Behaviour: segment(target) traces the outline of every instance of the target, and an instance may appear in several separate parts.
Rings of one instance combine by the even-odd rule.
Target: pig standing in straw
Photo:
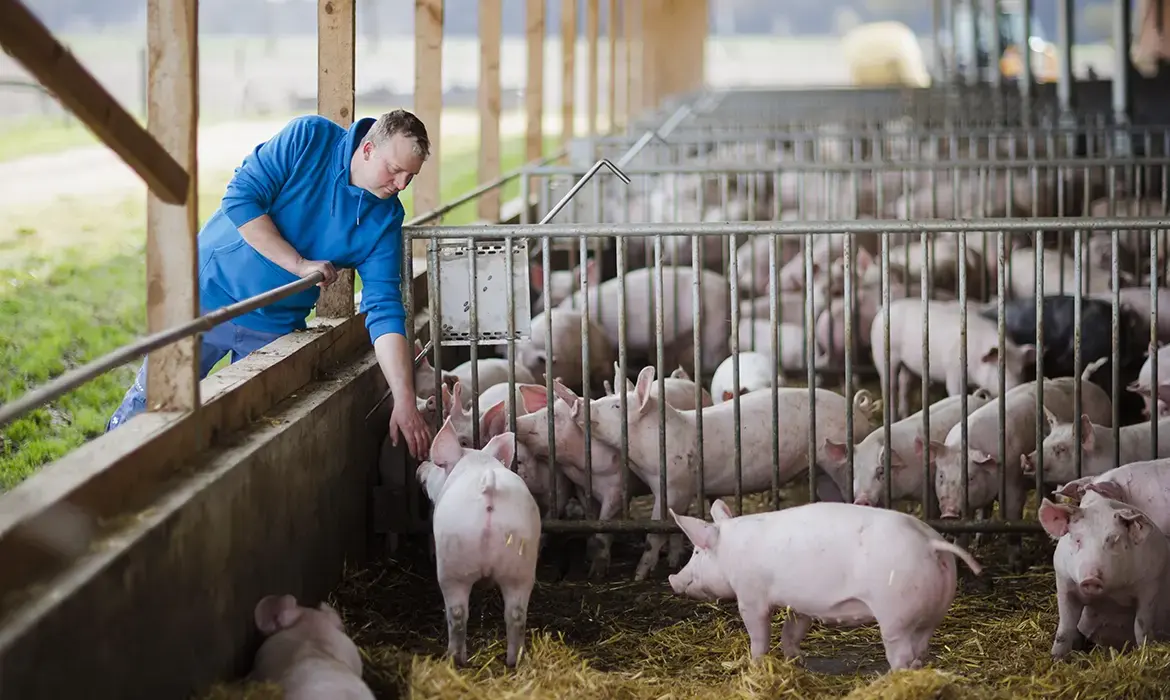
[[[316,608],[300,606],[293,595],[268,595],[259,601],[254,611],[255,625],[267,637],[257,653],[251,679],[260,682],[272,682],[281,686],[285,700],[317,700],[324,698],[339,700],[374,700],[374,695],[362,680],[362,663],[358,648],[346,634],[341,619],[333,608],[323,602]]]
[[[468,662],[466,640],[469,596],[472,586],[481,579],[491,579],[500,587],[504,602],[507,642],[506,665],[514,668],[524,640],[528,602],[534,582],[541,528],[539,507],[521,477],[510,469],[516,445],[514,434],[508,431],[492,438],[482,450],[463,449],[449,417],[430,446],[430,461],[420,465],[417,474],[434,506],[432,518],[438,582],[444,597],[448,627],[448,653],[460,666]]]
[[[1099,646],[1121,648],[1128,644],[1141,645],[1170,637],[1170,541],[1143,510],[1089,490],[1078,505],[1056,504],[1045,498],[1039,508],[1039,518],[1044,528],[1057,542],[1053,557],[1059,620],[1051,652],[1054,659],[1062,659],[1086,638]]]
[[[913,516],[895,511],[842,503],[818,502],[776,511],[734,517],[721,499],[710,507],[714,523],[669,511],[695,547],[691,559],[679,573],[668,576],[673,592],[702,600],[735,599],[751,640],[751,658],[761,657],[769,650],[772,614],[775,607],[791,607],[781,631],[782,652],[787,658],[800,657],[799,647],[814,619],[836,626],[849,627],[878,622],[891,670],[922,667],[931,635],[947,613],[956,593],[957,569],[953,556],[958,556],[978,575],[982,568],[971,555]]]

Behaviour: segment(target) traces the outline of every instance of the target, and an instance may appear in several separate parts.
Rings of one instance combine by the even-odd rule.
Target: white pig
[[[778,295],[777,304],[777,318],[779,322],[787,322],[802,326],[805,311],[806,299],[804,294],[787,293]],[[745,299],[740,302],[740,321],[766,321],[770,320],[771,299],[769,295],[749,299]],[[825,305],[825,295],[823,289],[815,287],[813,291],[814,301],[814,313],[820,313]]]
[[[541,312],[531,319],[531,340],[516,345],[517,366],[523,365],[538,381],[542,381],[546,366],[551,366],[552,377],[558,377],[569,386],[580,389],[582,378],[582,350],[585,345],[581,327],[582,315],[581,310],[558,308],[552,314],[552,349],[550,361],[546,335],[548,331],[545,313]],[[589,374],[591,383],[602,373],[608,371],[609,364],[616,358],[615,350],[602,327],[590,318],[589,324]]]
[[[883,338],[886,316],[890,317],[890,346],[889,367],[893,382],[887,376],[884,342],[874,344],[872,351],[884,395],[898,388],[898,415],[904,415],[909,407],[909,383],[900,380],[901,370],[906,369],[921,377],[925,371],[922,353],[923,329],[923,306],[920,299],[907,298],[891,301],[888,309],[882,309],[875,315],[871,330],[871,338]],[[926,308],[929,320],[929,379],[946,383],[948,395],[954,396],[967,391],[962,381],[962,366],[958,361],[961,347],[960,322],[960,303],[956,301],[929,301]],[[967,382],[997,395],[999,388],[999,371],[998,362],[999,342],[996,322],[979,316],[972,307],[967,309]],[[1036,349],[1033,344],[1017,345],[1005,338],[1005,391],[1020,385],[1025,371],[1035,360]]]
[[[580,289],[580,265],[570,270],[550,271],[550,287],[547,301],[552,308],[558,306],[575,291]],[[532,311],[539,313],[545,309],[543,270],[541,263],[533,261],[529,263],[531,288],[543,294],[532,306]],[[599,283],[601,278],[601,268],[597,265],[596,260],[591,258],[586,262],[586,274],[588,284],[595,285]]]
[[[1099,646],[1119,648],[1128,643],[1141,645],[1170,638],[1170,540],[1140,509],[1090,491],[1078,505],[1056,504],[1045,497],[1039,507],[1039,519],[1047,533],[1057,541],[1053,557],[1059,620],[1051,652],[1053,659],[1065,658],[1085,637]]]
[[[1159,417],[1167,414],[1166,406],[1170,406],[1170,344],[1155,350],[1152,346],[1145,362],[1139,372],[1138,378],[1127,386],[1126,390],[1139,394],[1145,403],[1145,415],[1149,417],[1151,407],[1156,400],[1158,407],[1158,413]],[[1157,388],[1153,387],[1153,378],[1152,365],[1157,362],[1158,384]]]
[[[777,368],[768,355],[753,351],[739,352],[739,386],[737,391],[734,385],[734,356],[727,358],[719,367],[711,379],[710,392],[714,402],[720,403],[731,400],[736,394],[745,394],[749,392],[769,388],[774,385],[783,386],[784,382],[783,377],[777,372]]]
[[[527,608],[534,582],[541,528],[539,507],[521,478],[504,465],[511,464],[516,438],[511,432],[493,437],[482,450],[464,451],[448,419],[430,447],[430,463],[421,464],[417,474],[434,506],[432,515],[437,577],[444,599],[448,629],[448,654],[460,665],[465,665],[468,657],[466,640],[469,596],[473,585],[481,579],[490,579],[500,588],[503,598],[507,640],[506,665],[514,668],[525,637]]]
[[[894,500],[906,498],[919,500],[922,492],[924,470],[922,440],[923,410],[890,425],[890,465],[892,473],[891,494]],[[858,505],[885,505],[885,456],[887,451],[884,428],[879,426],[854,447],[854,503]],[[951,396],[929,405],[930,441],[941,442],[955,425],[962,420],[962,396]],[[979,389],[967,396],[967,410],[969,415],[992,400],[992,395],[984,389]],[[845,443],[825,440],[825,450],[828,458],[837,460],[844,469],[847,456]]]
[[[667,493],[659,493],[659,401],[650,390],[656,372],[651,365],[640,372],[633,396],[628,396],[626,401],[631,469],[649,486],[655,497],[654,517],[662,517],[665,505],[673,504],[685,512],[696,496],[699,461],[696,449],[696,411],[681,411],[665,405]],[[833,498],[840,501],[843,488],[838,470],[829,471],[818,448],[816,455],[809,455],[810,405],[809,389],[777,389],[781,425],[780,484],[785,483],[812,465],[822,467],[828,480],[818,478],[823,500]],[[740,397],[740,426],[742,493],[754,493],[770,489],[773,475],[772,434],[772,392],[752,392]],[[703,409],[703,463],[706,495],[715,497],[736,493],[734,402],[727,402]],[[871,432],[872,395],[858,391],[852,408],[845,396],[820,388],[815,389],[816,436],[845,440],[846,411],[853,410],[855,440]],[[618,395],[592,401],[589,422],[594,438],[620,449],[623,417]],[[649,535],[651,545],[640,560],[635,575],[637,580],[644,579],[657,563],[665,539],[659,535]],[[572,417],[582,429],[586,428],[582,399],[572,407]]]
[[[801,371],[807,368],[804,351],[805,332],[803,326],[792,323],[778,323],[780,360],[779,368],[790,371]],[[746,321],[741,319],[738,328],[739,351],[743,353],[748,351],[761,353],[770,358],[772,354],[773,344],[770,321],[766,320]],[[814,341],[810,348],[812,352],[815,367],[824,366],[827,359],[825,355],[820,353]],[[730,337],[728,343],[730,348]]]
[[[1170,532],[1170,458],[1162,458],[1126,464],[1096,476],[1085,476],[1062,485],[1055,493],[1076,502],[1080,501],[1087,492],[1095,492],[1106,497],[1131,505],[1148,515],[1162,532]]]
[[[301,606],[293,595],[268,595],[260,600],[254,610],[255,625],[266,638],[258,651],[250,678],[258,682],[270,682],[281,686],[285,700],[315,700],[326,697],[341,700],[374,700],[374,695],[362,679],[362,662],[358,648],[346,633],[341,619],[334,609],[323,601],[317,608]]]
[[[774,511],[734,517],[721,499],[711,506],[712,523],[669,511],[694,545],[693,555],[682,570],[668,578],[674,593],[702,600],[735,599],[748,632],[752,658],[762,657],[769,650],[773,611],[778,607],[790,608],[781,632],[781,652],[788,658],[801,656],[800,645],[815,618],[831,626],[848,628],[878,622],[891,670],[923,667],[931,635],[948,612],[956,592],[958,555],[977,576],[982,567],[968,552],[946,540],[919,519],[899,512],[840,503],[812,503]]]
[[[1076,294],[1077,282],[1073,256],[1052,248],[1045,248],[1043,252],[1044,278],[1044,295],[1049,296],[1062,294],[1071,296]],[[1013,251],[1009,257],[1010,273],[1006,270],[1011,295],[1016,298],[1032,298],[1038,291],[1035,282],[1035,248],[1021,248]],[[1082,261],[1082,293],[1086,296],[1111,291],[1111,271]]]
[[[1082,476],[1089,477],[1100,475],[1118,466],[1155,458],[1170,457],[1170,419],[1159,420],[1157,424],[1158,449],[1156,454],[1151,455],[1152,446],[1150,426],[1148,421],[1119,427],[1120,465],[1113,463],[1115,443],[1112,428],[1092,423],[1087,414],[1080,417],[1081,434]],[[1075,422],[1060,422],[1052,428],[1042,443],[1044,483],[1049,484],[1062,484],[1076,479],[1076,455]],[[1021,470],[1024,476],[1030,478],[1035,476],[1037,468],[1036,452],[1034,450],[1022,457]]]
[[[1004,403],[1006,491],[1007,503],[1000,503],[1000,512],[1008,519],[1021,519],[1027,490],[1031,485],[1020,473],[1021,456],[1036,446],[1035,417],[1037,382],[1032,381],[1005,392]],[[972,413],[968,419],[968,504],[973,509],[989,506],[997,497],[999,490],[999,401],[991,401]],[[961,478],[961,425],[956,424],[947,435],[945,443],[930,442],[931,463],[935,468],[935,486],[942,518],[959,518],[963,485]],[[1043,409],[1051,415],[1048,420],[1072,420],[1074,378],[1043,379]],[[1111,425],[1112,413],[1110,399],[1099,386],[1083,380],[1081,389],[1082,409],[1095,422]]]
[[[481,392],[497,384],[508,384],[509,360],[501,358],[479,358],[477,362],[478,370],[478,391]],[[462,406],[469,406],[472,399],[472,364],[470,360],[449,371],[442,372],[444,382],[451,385],[458,381],[466,388],[462,400]],[[515,368],[515,383],[533,384],[537,382],[532,373],[517,360]]]
[[[692,303],[692,286],[696,276],[690,267],[662,267],[664,343],[677,355],[678,364],[691,364],[694,327],[699,320]],[[727,354],[731,298],[726,278],[710,270],[701,270],[700,278],[702,287],[700,336],[702,344],[703,363],[697,374],[712,373]],[[654,353],[657,347],[656,324],[655,299],[651,284],[656,278],[654,268],[640,268],[627,273],[624,278],[627,307],[627,349],[636,353]],[[589,288],[589,314],[604,330],[613,347],[617,349],[619,340],[619,294],[622,287],[623,278],[613,278]],[[579,306],[584,293],[577,291],[563,302],[561,307]]]

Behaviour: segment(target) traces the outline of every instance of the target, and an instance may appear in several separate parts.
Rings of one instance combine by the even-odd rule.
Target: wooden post
[[[544,56],[546,21],[546,0],[528,0],[526,16],[527,69],[525,98],[526,108],[526,136],[525,161],[529,162],[542,157],[544,152],[543,124],[544,76]]]
[[[480,65],[477,95],[480,121],[480,134],[478,172],[478,183],[487,183],[500,175],[500,90],[500,51],[502,28],[502,0],[480,0],[478,21],[480,49]],[[486,192],[480,196],[477,205],[479,219],[497,223],[500,213],[500,193],[498,189]]]
[[[575,90],[575,73],[574,69],[577,32],[576,22],[577,16],[577,7],[576,0],[562,0],[562,52],[563,62],[562,85],[562,145],[566,147],[575,134],[575,110],[574,106]]]
[[[351,126],[354,120],[355,98],[355,0],[318,0],[318,69],[317,100],[318,114],[326,117],[345,128]],[[354,270],[340,268],[336,281],[322,291],[316,306],[317,315],[324,318],[344,318],[354,315]]]
[[[431,156],[412,184],[414,189],[413,199],[414,211],[407,218],[428,212],[440,206],[440,176],[442,89],[442,56],[444,4],[443,0],[415,0],[415,63],[414,112],[426,127],[431,147]],[[412,245],[414,256],[421,259],[426,256],[426,241],[415,240]]]
[[[197,189],[198,69],[198,21],[197,0],[148,0],[147,8],[149,68],[147,130],[160,146],[187,172],[186,203],[170,205],[151,189],[147,196],[147,311],[148,333],[156,333],[192,320],[199,314],[196,241],[198,226]],[[193,335],[148,354],[146,405],[148,411],[195,411],[200,407],[198,338]]]
[[[587,119],[588,133],[591,137],[597,134],[597,120],[599,108],[598,102],[599,96],[598,54],[599,28],[599,0],[586,0],[586,26],[588,53],[587,80],[587,104],[588,114]]]
[[[612,133],[616,131],[618,112],[616,107],[618,94],[617,87],[618,79],[617,56],[617,35],[618,17],[617,0],[608,0],[607,15],[608,45],[607,120],[607,132]]]
[[[625,63],[626,67],[625,79],[626,101],[626,124],[638,117],[642,109],[640,93],[641,89],[641,21],[643,12],[640,3],[634,0],[624,0],[624,16],[623,29],[626,47]]]

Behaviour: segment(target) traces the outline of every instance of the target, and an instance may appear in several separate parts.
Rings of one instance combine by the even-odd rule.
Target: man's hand
[[[413,403],[395,401],[389,424],[389,434],[392,445],[397,446],[400,434],[405,438],[408,450],[414,459],[421,460],[428,458],[429,447],[433,439],[431,427],[426,422]]]
[[[311,261],[300,258],[297,263],[295,274],[300,277],[306,277],[315,272],[321,272],[324,276],[324,280],[317,285],[323,288],[328,286],[337,279],[337,273],[333,265],[327,261]]]

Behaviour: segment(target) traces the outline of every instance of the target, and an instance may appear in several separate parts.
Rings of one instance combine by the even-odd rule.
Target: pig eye
[[[883,477],[885,472],[884,465],[880,465],[876,468],[875,473],[876,477],[879,479]]]

